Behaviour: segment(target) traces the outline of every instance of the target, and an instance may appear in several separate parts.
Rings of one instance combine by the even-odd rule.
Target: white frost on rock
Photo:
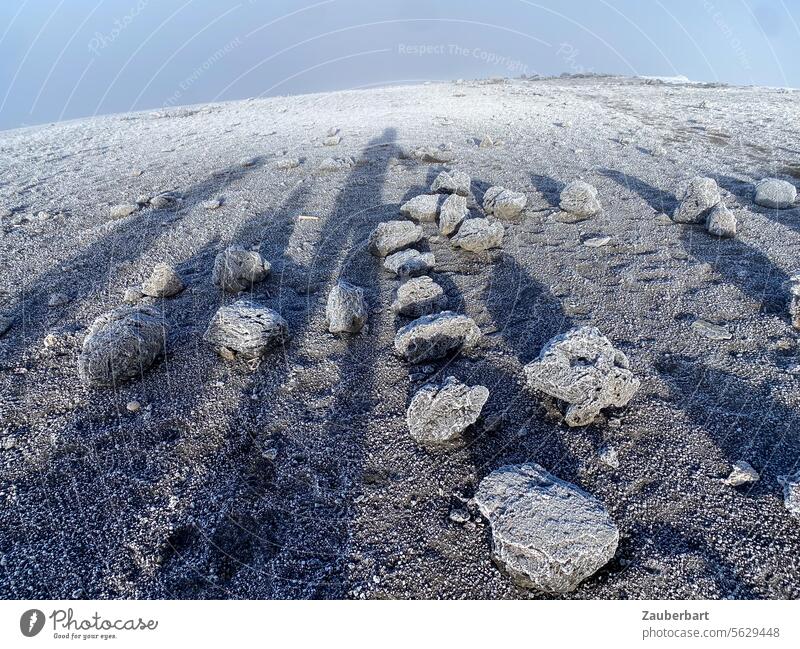
[[[486,190],[483,201],[484,212],[488,215],[493,215],[499,218],[511,218],[519,214],[524,208],[527,202],[527,198],[525,194],[507,189],[501,186],[493,186]]]
[[[564,211],[581,218],[587,219],[597,214],[602,211],[602,207],[597,196],[597,191],[595,187],[590,184],[579,180],[571,182],[564,187],[560,193],[560,208]]]
[[[429,191],[433,193],[438,193],[457,194],[463,196],[469,196],[471,181],[470,177],[467,173],[460,171],[442,171],[434,180]]]
[[[797,191],[794,185],[786,181],[773,178],[769,178],[760,181],[756,186],[755,203],[764,207],[782,209],[793,207],[797,195]]]
[[[212,345],[220,355],[226,358],[238,357],[247,360],[258,358],[265,355],[269,349],[284,342],[288,337],[288,324],[276,311],[249,300],[242,299],[221,308],[216,312],[204,334],[203,339]]]
[[[216,256],[212,272],[212,283],[227,292],[236,293],[249,289],[253,284],[264,280],[269,274],[271,267],[257,251],[247,250],[240,246],[231,246]]]
[[[430,383],[422,387],[413,397],[407,412],[407,423],[412,437],[419,443],[425,445],[444,445],[456,443],[460,440],[464,431],[477,420],[489,396],[489,389],[480,385],[468,386],[450,375],[441,385]]]
[[[174,296],[184,290],[184,285],[181,279],[173,267],[165,263],[158,263],[154,267],[149,277],[143,282],[141,290],[144,295],[157,298],[161,297],[165,298]]]
[[[398,314],[414,318],[439,312],[447,307],[447,298],[442,287],[427,276],[420,276],[404,282],[398,287],[392,309]]]
[[[326,324],[330,333],[358,333],[367,322],[368,312],[363,289],[353,285],[343,280],[339,280],[329,293],[326,306]]]
[[[525,366],[524,371],[528,386],[568,403],[565,419],[568,426],[584,426],[590,424],[604,408],[611,406],[621,407],[627,404],[640,386],[640,382],[629,369],[629,362],[624,353],[614,348],[611,342],[595,327],[585,326],[575,328],[550,340],[541,351],[538,358]]]
[[[784,503],[786,508],[794,518],[800,520],[800,469],[791,475],[777,476],[778,483],[783,487],[784,495]]]
[[[438,194],[425,194],[414,197],[400,206],[400,213],[416,222],[430,222],[435,221],[443,200],[442,196]]]
[[[566,593],[572,591],[585,579],[591,576],[613,558],[619,541],[619,530],[601,502],[576,486],[556,478],[538,465],[533,463],[500,467],[482,480],[475,496],[475,501],[481,513],[490,522],[494,557],[516,584],[550,593]]]
[[[503,225],[497,221],[493,222],[485,218],[466,219],[451,240],[452,244],[468,251],[479,252],[502,246],[505,230]]]
[[[384,267],[400,277],[413,277],[424,274],[434,269],[435,265],[435,257],[433,253],[429,252],[422,253],[415,249],[405,249],[387,256],[384,262]]]
[[[438,359],[458,349],[469,349],[475,346],[483,335],[475,322],[467,316],[445,311],[437,314],[423,316],[398,330],[394,344],[397,353],[411,363],[418,363]]]
[[[746,461],[738,461],[733,466],[730,474],[724,481],[725,484],[734,487],[758,481],[760,477],[759,473]]]
[[[389,221],[380,223],[369,236],[368,245],[370,251],[374,256],[384,257],[394,252],[408,247],[420,241],[423,237],[423,230],[421,226],[407,221]]]
[[[439,214],[439,230],[442,235],[448,236],[455,232],[463,222],[469,212],[466,197],[456,194],[452,194],[445,200],[441,206]]]
[[[708,214],[706,221],[706,229],[711,234],[723,238],[731,238],[735,236],[737,227],[736,218],[733,212],[727,208],[723,202],[720,202],[714,206]]]
[[[703,223],[711,209],[720,202],[721,198],[716,181],[712,178],[696,176],[689,181],[683,193],[681,201],[673,216],[674,222],[692,224]]]

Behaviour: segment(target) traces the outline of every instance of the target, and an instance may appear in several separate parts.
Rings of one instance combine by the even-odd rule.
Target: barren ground
[[[15,321],[0,341],[0,596],[7,598],[529,598],[543,595],[514,587],[490,560],[490,530],[475,513],[467,524],[450,521],[449,511],[467,506],[481,478],[503,464],[534,461],[604,501],[623,534],[615,559],[569,596],[579,598],[800,598],[800,523],[785,510],[776,476],[792,472],[800,460],[800,401],[797,338],[787,318],[785,280],[798,267],[800,209],[773,211],[753,205],[751,183],[768,175],[796,181],[800,171],[798,92],[769,89],[665,84],[610,78],[416,85],[249,101],[72,122],[0,133],[0,205],[15,212],[4,218],[0,243],[0,310]],[[422,163],[404,154],[417,145],[452,143],[454,168],[470,173],[477,201],[492,183],[528,193],[528,209],[507,227],[504,249],[478,255],[453,249],[426,224],[438,266],[432,277],[446,289],[451,309],[473,316],[486,335],[478,350],[436,364],[436,371],[490,388],[489,401],[465,448],[436,453],[418,448],[406,430],[405,411],[411,395],[425,382],[392,353],[393,336],[402,323],[389,309],[397,283],[365,249],[366,238],[377,222],[398,217],[398,204],[425,190],[443,165]],[[585,429],[570,429],[524,384],[521,369],[550,337],[578,324],[595,324],[628,356],[643,385],[628,407]],[[109,391],[85,388],[77,378],[76,359],[85,330],[95,317],[111,308],[161,260],[176,265],[188,288],[176,298],[155,301],[171,322],[167,356],[139,380]],[[273,273],[252,296],[285,315],[294,338],[253,369],[218,358],[200,338],[215,309],[230,300],[209,282],[214,255],[231,242],[259,247]],[[680,226],[656,215],[672,212],[679,184],[696,174],[716,177],[740,225],[736,240],[716,240],[698,226]],[[323,325],[326,293],[339,276],[365,288],[371,308],[368,332],[347,339],[329,335]],[[578,225],[559,222],[556,209],[559,187],[577,177],[596,185],[605,212]],[[180,209],[145,210],[111,221],[109,206],[171,189],[185,197]],[[761,474],[761,481],[736,489],[722,483],[737,460],[748,460]],[[708,340],[689,326],[697,317],[727,326],[731,340]],[[326,157],[347,155],[360,162],[347,172],[319,173],[315,167]],[[611,444],[619,454],[618,470],[599,461],[600,451]],[[598,234],[612,237],[608,246],[590,249],[581,242]],[[342,129],[339,146],[321,145],[330,126]],[[277,158],[301,157],[295,170],[275,170]],[[68,305],[48,307],[52,293],[68,294]],[[225,198],[219,210],[203,210],[203,200]],[[501,141],[489,149],[476,146],[484,134]],[[136,414],[125,409],[131,399],[143,404]],[[18,219],[44,210],[51,218]]]

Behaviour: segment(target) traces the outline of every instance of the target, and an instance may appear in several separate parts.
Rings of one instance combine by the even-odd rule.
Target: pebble
[[[704,337],[713,340],[728,340],[733,337],[732,333],[726,328],[707,321],[702,319],[699,319],[692,322],[691,327],[695,332]]]
[[[299,166],[301,162],[299,158],[286,158],[279,160],[275,165],[276,170],[288,170],[293,169]]]
[[[64,306],[71,302],[71,297],[64,293],[57,292],[50,295],[48,301],[48,306],[52,308]]]
[[[110,208],[110,217],[113,219],[118,219],[127,217],[135,212],[139,210],[139,205],[135,203],[128,204],[122,204],[116,205]]]
[[[783,487],[784,497],[784,504],[786,508],[794,518],[800,521],[800,469],[791,475],[778,476],[777,481]]]
[[[723,238],[731,238],[735,236],[737,227],[736,218],[733,212],[727,208],[723,202],[720,202],[712,208],[708,214],[706,221],[706,230],[712,235]]]
[[[596,188],[590,184],[580,180],[575,180],[566,185],[560,193],[560,200],[559,205],[561,210],[581,219],[588,219],[602,211],[602,207],[597,196],[598,194]]]
[[[784,209],[793,207],[797,195],[797,191],[794,185],[786,181],[772,178],[762,180],[756,184],[755,203],[761,206],[778,209]]]
[[[222,206],[222,200],[218,198],[207,200],[201,203],[201,207],[206,210],[216,210]]]
[[[150,276],[144,282],[140,291],[146,296],[160,298],[166,298],[174,296],[184,290],[184,285],[181,279],[173,267],[165,263],[159,263],[154,266]]]
[[[733,465],[731,473],[724,481],[725,485],[736,487],[741,485],[758,481],[761,477],[756,470],[746,461],[738,461]]]
[[[611,242],[612,238],[609,236],[601,236],[597,237],[592,237],[584,240],[582,245],[592,248],[596,248],[605,246]]]
[[[133,400],[127,403],[126,407],[129,412],[134,413],[139,412],[141,408],[141,405],[139,401]]]

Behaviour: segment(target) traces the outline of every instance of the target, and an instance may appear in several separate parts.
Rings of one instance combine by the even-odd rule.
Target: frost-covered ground
[[[772,175],[796,182],[800,172],[798,92],[593,78],[425,85],[257,100],[64,123],[0,133],[0,299],[12,326],[0,339],[0,595],[7,598],[122,597],[240,598],[363,597],[526,598],[541,595],[514,587],[490,560],[490,531],[469,503],[481,478],[503,464],[533,461],[595,495],[606,505],[623,534],[614,560],[570,595],[579,598],[795,598],[800,596],[800,523],[786,511],[776,477],[792,472],[800,461],[800,380],[797,339],[787,316],[785,279],[800,266],[800,209],[770,210],[753,206],[751,182]],[[435,365],[437,371],[489,387],[491,395],[465,447],[432,454],[413,443],[404,421],[408,400],[426,379],[392,354],[393,336],[402,323],[389,309],[397,283],[365,249],[366,238],[377,222],[397,217],[400,202],[424,191],[444,165],[422,163],[406,154],[417,145],[452,144],[453,168],[470,173],[477,202],[490,184],[526,192],[529,206],[515,222],[507,222],[504,249],[479,255],[453,249],[427,225],[438,266],[433,276],[447,291],[450,309],[471,315],[486,334],[478,350]],[[567,428],[554,410],[524,388],[521,370],[549,338],[577,324],[595,324],[629,357],[642,386],[628,407],[585,429]],[[167,356],[141,379],[114,390],[90,390],[78,381],[76,359],[87,326],[162,261],[175,265],[188,288],[175,298],[153,301],[171,322]],[[221,360],[200,338],[215,309],[231,300],[209,282],[214,255],[232,242],[257,247],[272,266],[272,276],[253,289],[253,297],[284,314],[293,340],[254,369]],[[740,225],[735,240],[714,240],[700,226],[680,226],[669,221],[679,186],[696,173],[716,178]],[[326,292],[339,276],[365,288],[371,309],[368,332],[351,338],[333,337],[323,327]],[[579,224],[561,223],[555,207],[562,184],[579,177],[597,186],[605,212]],[[110,206],[172,189],[185,198],[178,208],[143,210],[112,221]],[[722,482],[739,459],[759,470],[761,481],[735,489]],[[690,325],[699,318],[723,325],[733,334],[730,340],[709,340]],[[328,156],[352,156],[360,164],[345,171],[320,173],[316,166]],[[289,171],[275,169],[278,158],[299,157],[303,163]],[[341,144],[322,146],[329,128],[340,128]],[[599,458],[611,446],[620,458],[616,470]],[[600,235],[612,238],[603,248],[587,247],[582,241]],[[451,521],[450,512],[468,508],[468,522]],[[68,304],[47,306],[57,292],[68,295]],[[218,196],[224,203],[215,211],[200,204]],[[476,145],[487,134],[496,146]]]

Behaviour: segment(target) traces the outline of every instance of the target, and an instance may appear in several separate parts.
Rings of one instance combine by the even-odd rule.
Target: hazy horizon
[[[252,0],[213,2],[205,0],[9,0],[0,7],[0,130],[95,115],[246,98],[451,79],[590,72],[631,76],[684,76],[693,81],[783,87],[800,87],[800,66],[794,65],[800,51],[800,0],[671,2],[626,0],[562,3],[551,1],[506,0],[494,3],[410,0],[368,4],[351,0],[322,0],[311,2]]]

